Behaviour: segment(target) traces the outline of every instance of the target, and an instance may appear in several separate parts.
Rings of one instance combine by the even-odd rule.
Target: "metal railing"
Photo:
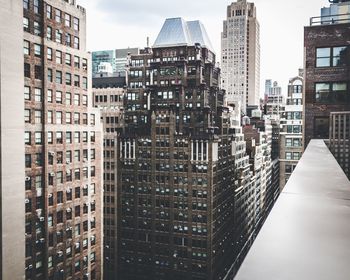
[[[345,13],[347,14],[342,14],[330,15],[314,17],[310,18],[310,26],[328,25],[337,24],[341,24],[350,23],[350,13]]]
[[[330,121],[329,142],[329,148],[332,153],[348,177],[350,179],[350,111],[346,111],[342,112],[332,112],[330,115]]]

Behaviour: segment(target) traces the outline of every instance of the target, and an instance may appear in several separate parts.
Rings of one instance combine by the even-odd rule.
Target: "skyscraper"
[[[24,99],[17,105],[21,107],[24,101],[25,143],[25,180],[23,190],[25,194],[25,215],[26,251],[26,279],[78,279],[99,280],[102,276],[101,266],[102,219],[101,205],[102,201],[101,189],[102,151],[102,129],[98,110],[92,108],[91,87],[91,57],[86,51],[86,13],[84,8],[76,5],[75,0],[47,0],[43,1],[33,0],[23,0],[23,22],[24,34],[19,30],[24,37],[23,45],[24,57]]]
[[[227,18],[224,22],[221,42],[222,76],[222,87],[226,92],[226,103],[233,104],[241,103],[241,110],[245,113],[248,105],[255,105],[259,106],[260,90],[260,28],[254,3],[250,3],[245,0],[238,0],[227,7]]]
[[[223,92],[219,90],[220,71],[215,66],[216,59],[210,42],[203,25],[197,21],[185,21],[180,18],[167,19],[152,49],[147,48],[138,55],[132,55],[130,60],[128,89],[124,99],[125,119],[125,126],[116,146],[118,181],[118,277],[129,280],[150,279],[173,279],[210,280],[223,278],[239,253],[239,249],[246,245],[247,235],[251,232],[254,210],[250,207],[244,207],[247,201],[252,202],[252,184],[248,179],[241,188],[239,184],[247,178],[242,175],[249,174],[249,158],[245,156],[243,136],[240,131],[239,140],[235,136],[237,130],[231,126],[231,114],[229,108],[223,106]],[[235,216],[241,227],[234,227]],[[239,170],[240,176],[234,171]]]

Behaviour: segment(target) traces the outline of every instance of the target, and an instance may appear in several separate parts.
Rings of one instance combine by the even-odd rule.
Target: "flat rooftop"
[[[323,140],[312,140],[295,170],[272,210],[236,276],[234,280],[350,280],[350,182],[329,150]]]

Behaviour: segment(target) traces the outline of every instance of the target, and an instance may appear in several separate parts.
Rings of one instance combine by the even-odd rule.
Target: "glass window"
[[[46,15],[48,19],[52,19],[52,6],[51,6],[47,4],[46,5]]]
[[[56,91],[56,103],[61,104],[62,104],[62,92],[60,91]]]
[[[78,37],[74,37],[74,47],[75,49],[79,49],[80,46],[79,39]]]
[[[60,23],[61,22],[62,14],[61,10],[56,9],[55,12],[55,18],[56,22]]]
[[[38,14],[40,11],[40,3],[41,5],[40,0],[34,0],[34,12]]]
[[[348,51],[349,47],[345,46],[341,46],[343,47],[337,47],[333,48],[333,66],[342,66],[347,65],[348,57]]]
[[[72,116],[70,112],[66,112],[66,124],[71,124],[72,123],[71,118]]]
[[[24,49],[24,54],[26,55],[30,55],[30,42],[25,40],[24,41],[23,47]]]
[[[52,48],[47,48],[47,59],[51,61],[52,59]]]
[[[57,50],[56,51],[56,63],[61,64],[62,64],[62,52]]]
[[[25,123],[30,123],[30,110],[29,109],[25,109],[24,116]]]
[[[29,63],[24,63],[24,76],[28,78],[32,77],[31,76],[31,67]]]
[[[29,31],[29,19],[25,17],[23,19],[23,25],[24,31],[30,32]]]
[[[328,139],[329,137],[329,118],[327,117],[315,117],[314,122],[314,128],[315,126],[314,133],[314,137],[312,138],[319,139]]]
[[[48,26],[47,28],[47,32],[46,36],[47,40],[52,40],[52,28]]]
[[[71,97],[72,99],[71,93],[66,93],[66,105],[72,105],[72,102]]]
[[[40,57],[41,55],[41,45],[37,44],[34,44],[34,52],[35,56]]]
[[[35,144],[42,144],[42,133],[40,132],[35,132]]]
[[[56,71],[56,83],[61,84],[62,84],[62,72],[60,71]]]
[[[78,18],[74,18],[73,20],[73,24],[74,30],[79,31],[79,19]]]
[[[68,33],[66,33],[65,38],[66,38],[65,43],[65,45],[71,47],[71,35]]]
[[[65,14],[65,26],[70,27],[71,27],[71,16],[69,14]]]
[[[48,82],[53,82],[53,73],[52,69],[48,69],[47,72],[47,78]]]
[[[56,41],[57,43],[61,43],[62,45],[62,32],[60,30],[56,30],[55,37],[56,35]]]
[[[65,82],[66,80],[66,85],[71,85],[72,83],[71,78],[72,80],[71,74],[70,73],[66,73],[66,77]]]
[[[31,143],[31,132],[25,132],[25,143],[26,145],[30,145]]]
[[[35,123],[38,124],[42,123],[42,112],[39,110],[35,110]]]
[[[53,122],[53,111],[49,110],[47,114],[47,122],[48,124],[52,124]]]
[[[67,53],[65,55],[65,61],[66,65],[71,66],[71,55]]]
[[[56,113],[56,124],[62,124],[62,112],[58,111]]]
[[[34,34],[38,36],[42,35],[41,34],[41,26],[39,22],[35,21],[34,22]]]
[[[75,56],[74,59],[74,67],[79,68],[80,68],[80,58],[77,56]]]
[[[23,8],[27,10],[29,9],[29,0],[23,0]]]
[[[334,67],[347,65],[348,61],[348,53],[349,47],[347,46],[338,46],[340,47],[336,47],[318,48],[316,50],[316,67]]]
[[[26,100],[30,100],[31,98],[30,93],[31,95],[30,87],[26,86],[24,88],[24,99]]]
[[[42,92],[40,88],[35,88],[35,101],[37,102],[41,102],[42,100]]]
[[[74,97],[74,105],[78,105],[79,107],[80,103],[80,98],[79,94],[75,94]]]
[[[330,62],[331,54],[331,48],[317,48],[316,53],[317,57],[316,64],[317,67],[327,67],[331,66]]]

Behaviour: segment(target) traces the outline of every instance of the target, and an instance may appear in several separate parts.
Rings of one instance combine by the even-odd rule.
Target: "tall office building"
[[[24,126],[23,117],[24,113],[23,90],[24,83],[23,74],[23,58],[22,1],[15,1],[1,0],[0,3],[0,279],[4,280],[19,279],[24,279],[25,271],[25,246],[24,225],[25,221],[24,206],[24,147],[23,143],[24,131]]]
[[[226,92],[226,102],[229,104],[234,104],[239,107],[237,103],[241,103],[241,110],[245,113],[248,105],[254,105],[259,106],[260,100],[260,28],[254,3],[250,3],[245,0],[238,0],[227,7],[227,18],[224,22],[221,42],[221,51],[222,83],[222,87]]]
[[[104,259],[103,263],[104,267],[104,280],[111,280],[116,279],[117,265],[117,232],[116,228],[117,222],[117,203],[118,199],[117,184],[116,159],[115,148],[117,136],[122,132],[124,112],[123,108],[124,104],[124,97],[126,90],[123,83],[118,84],[118,77],[102,77],[98,78],[93,78],[93,98],[94,106],[100,109],[104,132],[103,137],[104,144],[103,170],[103,192],[104,200],[103,198],[104,223],[103,227],[104,231]],[[112,82],[117,78],[117,83]]]
[[[282,128],[280,134],[280,188],[283,189],[301,157],[303,150],[302,120],[303,112],[303,101],[302,97],[303,93],[303,70],[299,70],[299,75],[289,80],[287,101],[281,122]]]
[[[23,17],[24,39],[23,43],[24,59],[24,100],[17,105],[24,104],[25,140],[25,187],[25,215],[26,251],[26,279],[80,279],[97,280],[102,278],[102,211],[101,179],[102,161],[102,131],[98,109],[92,109],[91,86],[91,57],[86,51],[86,13],[83,7],[76,6],[75,0],[44,0],[23,0]]]
[[[350,48],[348,40],[350,36],[350,19],[336,18],[329,19],[327,16],[315,17],[310,19],[310,26],[305,27],[304,41],[305,51],[304,65],[305,73],[305,78],[304,82],[305,86],[304,95],[304,147],[305,149],[311,139],[329,139],[330,115],[331,112],[350,111],[349,83],[350,79],[349,74],[350,65],[349,64]],[[332,1],[335,2],[343,2],[332,4],[342,6],[350,3],[350,1]]]
[[[223,279],[239,252],[235,252],[237,244],[241,247],[246,243],[246,232],[234,230],[234,223],[240,224],[243,231],[249,229],[254,211],[245,205],[251,192],[244,187],[250,184],[249,179],[241,188],[239,183],[249,174],[249,163],[244,150],[243,134],[237,141],[236,130],[232,125],[230,108],[223,107],[223,92],[219,90],[220,71],[215,66],[215,55],[203,25],[197,21],[185,21],[180,18],[167,19],[152,49],[147,48],[138,55],[132,55],[130,60],[128,89],[124,99],[125,126],[116,146],[118,193],[118,277],[125,280],[152,279],[179,279],[204,280]],[[236,173],[235,163],[243,169],[240,178]],[[235,212],[235,207],[241,210]]]

